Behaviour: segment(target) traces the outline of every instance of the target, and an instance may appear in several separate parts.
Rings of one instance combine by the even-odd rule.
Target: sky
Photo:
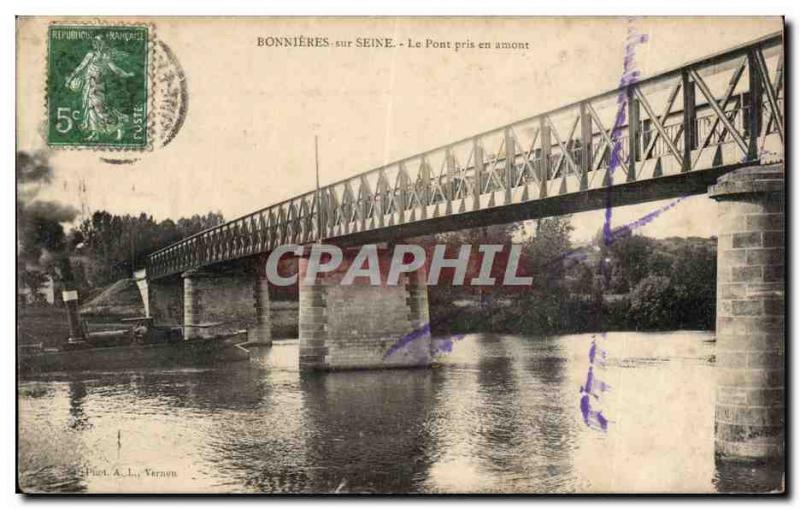
[[[415,18],[228,18],[150,19],[155,35],[173,50],[187,78],[189,106],[185,124],[170,145],[142,154],[134,164],[112,165],[100,160],[105,154],[90,150],[53,150],[50,155],[56,178],[40,190],[39,197],[64,203],[121,214],[147,212],[159,220],[220,210],[228,220],[314,188],[314,136],[319,135],[321,185],[332,182],[420,152],[615,88],[622,72],[627,19],[621,18]],[[781,30],[780,18],[640,18],[633,21],[636,30],[649,36],[648,42],[636,47],[636,62],[644,77],[689,61]],[[43,150],[44,88],[47,19],[21,19],[17,28],[17,150]],[[328,36],[332,41],[368,37],[393,37],[397,40],[508,41],[527,43],[528,50],[463,50],[392,48],[280,48],[257,46],[258,36]],[[640,231],[654,237],[714,235],[715,203],[703,195],[686,199]],[[587,240],[603,226],[603,210],[573,215],[574,240]],[[665,204],[658,202],[614,209],[613,225],[631,222]],[[80,182],[85,182],[85,196],[78,192]]]

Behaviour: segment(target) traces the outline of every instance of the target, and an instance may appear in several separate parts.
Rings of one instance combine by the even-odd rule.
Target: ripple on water
[[[713,452],[713,345],[707,333],[608,333],[602,344],[608,353],[607,363],[597,371],[611,387],[601,401],[611,423],[606,434],[585,427],[578,407],[579,388],[585,380],[591,334],[536,338],[472,333],[453,343],[452,353],[438,355],[439,367],[426,370],[390,370],[301,375],[297,366],[297,341],[254,350],[254,360],[210,369],[64,375],[25,381],[19,385],[20,484],[27,490],[65,492],[118,490],[260,492],[282,493],[475,492],[673,491],[714,491],[738,476],[715,467]],[[92,474],[86,468],[157,468],[177,471],[177,480],[146,479],[121,483]]]

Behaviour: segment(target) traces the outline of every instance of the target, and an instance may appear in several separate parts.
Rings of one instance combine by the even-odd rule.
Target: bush
[[[680,299],[676,288],[672,284],[669,278],[662,276],[656,276],[650,275],[641,280],[634,288],[630,296],[630,318],[637,329],[662,329],[674,327],[674,303]]]

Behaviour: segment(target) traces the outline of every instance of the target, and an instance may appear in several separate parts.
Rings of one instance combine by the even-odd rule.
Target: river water
[[[36,492],[87,492],[450,493],[481,492],[537,493],[612,492],[711,492],[730,489],[765,490],[759,482],[742,484],[742,472],[728,473],[714,466],[714,335],[704,332],[642,333],[615,332],[596,338],[607,353],[605,366],[595,366],[594,375],[610,387],[591,403],[609,420],[607,431],[587,427],[580,411],[580,388],[586,381],[591,334],[544,338],[475,334],[454,341],[452,351],[440,354],[440,366],[430,369],[299,374],[297,341],[277,342],[273,347],[254,349],[251,361],[211,369],[163,370],[56,375],[19,382],[19,483],[24,490]]]

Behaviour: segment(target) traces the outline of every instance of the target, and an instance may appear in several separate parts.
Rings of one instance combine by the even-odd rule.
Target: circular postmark
[[[161,147],[168,145],[175,137],[183,125],[187,114],[189,103],[187,81],[180,63],[171,48],[162,41],[157,40],[154,45],[153,55],[154,75],[153,89],[154,99],[154,114],[156,119],[158,142]]]

